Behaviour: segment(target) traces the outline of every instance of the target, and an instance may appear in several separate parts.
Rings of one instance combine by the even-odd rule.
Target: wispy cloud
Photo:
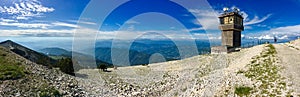
[[[52,27],[63,27],[76,28],[77,26],[76,24],[61,22],[54,22],[50,23],[52,22],[48,23],[50,22],[38,23],[21,23],[15,20],[4,19],[0,19],[1,21],[0,20],[0,25],[4,26],[8,26],[22,28],[37,28],[44,29],[48,29]]]
[[[10,26],[22,28],[39,28],[46,29],[52,25],[41,23],[20,23],[16,22],[12,23],[6,22],[0,22],[0,25],[5,26]]]
[[[218,28],[219,23],[218,19],[218,15],[219,13],[215,11],[206,10],[196,9],[190,9],[189,11],[196,15],[196,16],[198,20],[194,21],[195,23],[200,22],[199,26],[200,25],[202,25],[202,28],[197,29],[199,30],[204,30],[202,29],[209,30],[217,30]],[[194,30],[196,29],[191,29]]]
[[[128,20],[130,21],[125,22],[125,24],[139,24],[141,23],[133,20]]]
[[[41,37],[72,37],[73,32],[75,32],[75,29],[63,29],[59,30],[53,29],[22,29],[20,30],[0,30],[1,37],[2,36],[24,36]]]
[[[76,20],[68,20],[69,22],[81,24],[90,25],[96,25],[96,23],[95,22],[91,22],[87,20],[80,20],[82,21]]]
[[[3,22],[19,22],[16,20],[8,19],[2,18],[0,18],[0,21]]]
[[[201,23],[202,24],[199,24],[203,26],[204,27],[198,30],[204,30],[202,29],[209,30],[218,30],[219,22],[218,15],[222,14],[222,11],[216,11],[218,10],[213,11],[209,10],[193,9],[188,10],[196,15],[197,15],[198,20],[194,22],[196,23],[197,21]],[[259,24],[263,22],[268,19],[268,18],[272,16],[272,14],[267,14],[269,15],[263,16],[261,19],[259,16],[255,15],[253,19],[249,18],[249,14],[248,14],[244,11],[240,12],[243,14],[244,20],[244,25],[246,29],[251,29],[253,28],[252,25],[257,24]],[[235,6],[232,6],[234,7],[231,7],[232,10]]]
[[[255,24],[259,24],[259,23],[263,22],[269,18],[272,14],[269,14],[261,18],[257,17],[259,16],[254,16],[254,18],[253,19],[249,19],[248,16],[249,15],[243,15],[245,16],[245,20],[244,25],[246,26]],[[246,14],[245,11],[244,14]]]
[[[93,22],[83,21],[79,21],[78,23],[90,25],[95,25],[97,24]]]
[[[44,13],[53,12],[55,9],[51,7],[47,7],[41,4],[42,3],[36,0],[20,0],[20,2],[16,3],[15,2],[13,6],[0,6],[0,13],[2,14],[6,14],[11,15],[16,19],[27,19],[31,17],[38,17],[42,15]]]
[[[129,30],[135,28],[130,27],[126,30],[118,31],[98,31],[97,29],[93,29],[84,27],[78,27],[74,24],[70,24],[62,22],[53,22],[55,23],[43,24],[37,24],[39,23],[34,24],[14,23],[0,24],[1,25],[13,26],[25,28],[27,29],[19,29],[13,30],[9,29],[5,30],[6,29],[0,29],[0,36],[21,36],[42,37],[73,37],[74,32],[75,33],[80,35],[80,37],[84,37],[88,38],[95,37],[96,33],[97,35],[97,39],[101,40],[104,39],[112,39],[125,40],[130,39],[134,36],[140,36],[140,38],[145,39],[159,40],[162,39],[175,39],[179,40],[198,39],[206,39],[208,38],[206,34],[204,33],[188,33],[188,31],[184,32],[180,30],[176,31],[171,31],[165,30],[167,31],[155,30],[141,31]],[[58,26],[69,27],[71,28],[64,28],[60,29],[50,28],[54,26]],[[150,33],[160,33],[160,35],[152,34],[147,34]],[[92,35],[93,36],[88,36],[88,35]],[[93,34],[88,34],[91,33]]]
[[[53,25],[54,26],[60,26],[67,27],[76,28],[78,26],[75,24],[73,24],[61,22],[56,22],[52,23]]]

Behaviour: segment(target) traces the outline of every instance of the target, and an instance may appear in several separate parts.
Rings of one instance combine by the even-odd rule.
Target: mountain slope
[[[50,69],[44,66],[36,64],[9,50],[1,46],[0,47],[0,71],[1,69],[0,76],[0,96],[3,97],[14,97],[19,96],[23,97],[25,96],[34,97],[38,97],[42,96],[44,97],[65,96],[81,96],[86,95],[77,83],[78,83],[75,79],[75,78],[69,75],[63,73],[56,69]]]
[[[55,64],[56,62],[57,61],[49,57],[48,56],[41,53],[37,52],[33,50],[23,46],[10,40],[6,40],[8,41],[1,42],[0,45],[0,46],[5,47],[5,48],[10,50],[11,51],[12,51],[17,54],[33,62],[44,65],[49,66],[51,66]]]

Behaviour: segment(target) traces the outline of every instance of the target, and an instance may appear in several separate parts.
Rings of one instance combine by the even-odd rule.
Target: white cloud
[[[111,39],[122,40],[126,40],[131,39],[137,36],[141,36],[138,38],[145,39],[158,40],[165,39],[169,38],[179,40],[183,40],[202,39],[208,39],[208,38],[207,34],[203,33],[191,33],[191,34],[186,31],[186,33],[181,31],[172,31],[168,30],[166,31],[156,30],[138,31],[127,30],[111,31],[99,31],[95,29],[88,28],[82,27],[80,27],[75,30],[76,31],[74,35],[76,35],[73,37],[78,37],[81,39],[94,39],[95,35],[97,35],[96,39],[101,40]]]
[[[208,30],[218,30],[219,22],[219,20],[218,15],[223,14],[216,11],[205,10],[197,9],[190,9],[189,11],[193,13],[197,16],[198,20],[196,21],[195,22],[195,23],[200,22],[200,25],[204,26],[203,27],[203,29]],[[252,29],[252,27],[250,25],[258,24],[263,22],[269,18],[272,14],[269,14],[261,18],[257,17],[259,16],[254,16],[254,18],[252,19],[250,19],[248,14],[244,11],[241,12],[244,18],[244,23],[245,29]],[[233,8],[232,6],[231,8]]]
[[[83,21],[79,21],[78,23],[90,25],[96,25],[96,23],[92,22]]]
[[[128,20],[130,21],[125,22],[125,24],[139,24],[141,23],[133,20]]]
[[[261,18],[259,18],[256,14],[253,19],[250,19],[248,14],[244,11],[239,12],[241,13],[244,19],[244,26],[249,26],[245,29],[249,28],[247,29],[251,29],[252,27],[248,25],[250,25],[257,24],[262,22],[268,19],[272,14],[269,14]],[[233,6],[229,9],[233,10],[233,9],[238,7],[234,6]]]
[[[278,34],[283,33],[287,34],[288,33],[299,33],[300,31],[300,24],[298,25],[288,26],[275,28],[271,29],[271,32],[278,33]]]
[[[205,30],[203,27],[199,27],[201,28],[197,28],[189,29],[189,31],[194,31]]]
[[[222,14],[220,10],[220,12],[216,11],[207,10],[195,9],[190,9],[189,11],[193,13],[197,16],[198,20],[196,21],[195,22],[195,23],[200,22],[200,26],[201,24],[203,27],[203,29],[208,30],[218,30],[219,22],[219,20],[218,15]],[[248,14],[244,11],[241,11],[242,14],[244,18],[244,23],[245,29],[252,29],[252,26],[250,25],[258,24],[263,22],[268,19],[271,15],[272,14],[269,14],[261,18],[257,17],[259,16],[254,16],[254,18],[252,19],[250,19]],[[235,6],[232,6],[234,7],[231,7],[232,10]]]
[[[0,18],[1,21],[4,22],[18,22],[16,20],[8,19]]]
[[[53,12],[55,9],[51,7],[45,7],[45,6],[41,4],[42,3],[36,0],[20,0],[20,2],[16,3],[14,3],[14,6],[0,6],[0,13],[3,14],[13,15],[15,19],[27,19],[31,17],[36,17],[40,16],[44,13]]]
[[[87,20],[79,20],[81,21],[77,20],[68,20],[69,22],[81,24],[92,25],[96,25],[96,23],[95,22],[91,22]]]
[[[134,25],[130,25],[127,29],[131,31],[132,31],[136,28],[135,27]]]
[[[76,28],[77,26],[78,25],[68,23],[60,22],[53,22],[55,23],[51,23],[55,26],[60,26],[67,27]]]
[[[274,39],[274,36],[270,35],[265,35],[257,37],[257,39]]]
[[[11,26],[23,28],[39,28],[46,29],[52,25],[41,23],[30,23],[32,24],[28,23],[17,23],[19,22],[12,23],[4,22],[0,22],[0,25],[5,26]]]
[[[245,26],[250,25],[257,24],[262,22],[268,19],[271,15],[272,14],[267,14],[269,15],[262,17],[264,18],[259,18],[258,16],[254,16],[254,18],[250,20],[250,18],[249,20],[247,14],[245,18],[246,21],[244,23]],[[248,20],[248,21],[247,22],[247,20]]]
[[[196,15],[196,16],[198,20],[194,21],[195,23],[199,22],[200,24],[200,26],[201,24],[203,28],[199,28],[200,31],[200,29],[211,30],[217,30],[219,25],[218,15],[219,13],[215,11],[206,10],[196,9],[190,9],[189,11]]]
[[[287,35],[283,35],[285,36],[278,37],[278,39],[288,39],[289,36]]]
[[[248,21],[251,20],[247,17],[249,16],[245,11],[241,11],[241,13],[244,19],[244,21]]]
[[[20,20],[28,20],[30,18],[28,17],[21,16],[18,16],[14,17],[15,19]]]
[[[22,28],[36,28],[47,29],[51,27],[67,27],[74,28],[79,27],[75,24],[61,22],[45,23],[22,23],[15,21],[17,20],[2,19],[1,17],[0,25],[4,26],[8,26]]]
[[[287,26],[281,27],[273,28],[267,31],[260,32],[260,33],[250,34],[246,35],[247,37],[245,38],[254,39],[274,39],[272,38],[277,37],[279,39],[288,39],[292,37],[296,37],[300,36],[300,24],[298,25]]]
[[[204,33],[190,33],[192,34],[181,32],[183,31],[154,31],[156,30],[148,31],[134,31],[130,30],[116,31],[99,31],[95,29],[92,29],[84,27],[80,27],[67,29],[43,29],[44,27],[46,28],[54,25],[59,26],[71,26],[66,23],[58,22],[54,23],[46,24],[45,25],[41,24],[29,24],[15,23],[11,23],[8,25],[22,27],[27,29],[6,30],[0,29],[0,36],[23,36],[44,37],[72,37],[75,31],[77,35],[73,36],[85,37],[89,39],[93,39],[97,33],[97,39],[114,39],[125,40],[130,39],[134,36],[139,35],[143,35],[139,38],[146,39],[159,40],[168,38],[181,40],[194,39],[207,39],[207,35]],[[150,33],[154,33],[152,32],[161,34],[162,35],[152,34],[147,34]],[[71,25],[72,27],[74,26],[75,27],[75,25]],[[163,36],[168,36],[166,37]]]
[[[1,37],[2,36],[29,36],[46,37],[72,37],[72,35],[75,30],[73,29],[68,29],[70,30],[66,29],[59,30],[53,29],[23,29],[21,30],[0,30]]]

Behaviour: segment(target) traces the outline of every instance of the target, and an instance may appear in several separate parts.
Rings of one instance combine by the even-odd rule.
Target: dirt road
[[[296,93],[300,94],[300,50],[298,50],[292,47],[290,47],[286,44],[276,44],[274,45],[278,53],[277,54],[278,57],[280,62],[279,65],[280,63],[283,67],[284,68],[282,73],[284,74],[282,75],[289,79],[292,84],[292,86]]]

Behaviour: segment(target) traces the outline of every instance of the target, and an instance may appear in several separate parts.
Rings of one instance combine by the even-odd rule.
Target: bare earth
[[[241,51],[228,54],[212,55],[202,55],[182,60],[151,64],[147,66],[120,67],[116,70],[112,69],[113,68],[107,69],[112,72],[104,72],[94,69],[88,69],[80,70],[77,74],[85,74],[88,76],[84,78],[77,78],[80,83],[87,91],[90,96],[103,96],[107,97],[114,96],[148,96],[152,97],[161,96],[169,97],[178,96],[188,97],[227,96],[238,96],[235,93],[235,87],[240,86],[245,86],[252,87],[255,89],[259,89],[256,84],[261,84],[260,82],[246,77],[244,74],[237,74],[238,71],[247,71],[249,67],[248,64],[250,64],[254,57],[261,56],[261,53],[266,51],[268,49],[265,44],[249,48],[243,49]],[[287,82],[286,88],[282,89],[278,89],[280,95],[276,96],[286,96],[290,94],[295,96],[299,96],[300,90],[300,51],[296,49],[300,46],[300,39],[296,42],[292,42],[289,44],[274,44],[277,52],[274,56],[275,63],[280,65],[284,69],[279,69],[280,75],[288,80],[281,80]],[[260,90],[252,92],[250,96],[264,96]],[[272,85],[277,83],[276,80]],[[287,45],[294,45],[292,47]],[[268,91],[273,92],[275,91],[269,90]],[[288,91],[292,89],[292,92]],[[265,96],[269,96],[266,93]]]

